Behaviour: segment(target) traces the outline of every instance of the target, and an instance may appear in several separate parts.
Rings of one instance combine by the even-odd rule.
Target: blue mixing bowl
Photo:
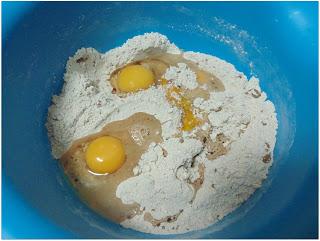
[[[2,238],[157,238],[161,237],[186,238],[316,238],[318,234],[318,165],[317,161],[318,145],[318,80],[318,2],[312,2],[151,2],[128,3],[124,2],[63,2],[47,3],[3,2],[3,45],[2,106],[3,110],[2,203]],[[232,63],[248,76],[255,75],[260,78],[262,87],[276,107],[279,124],[275,154],[275,161],[270,171],[270,175],[261,188],[243,205],[220,222],[204,230],[178,235],[160,236],[140,233],[120,226],[102,218],[84,205],[68,185],[61,169],[50,153],[50,146],[44,124],[52,95],[60,92],[63,82],[64,67],[68,58],[80,47],[93,47],[102,52],[120,45],[129,37],[151,31],[156,31],[166,35],[181,48],[215,55]]]

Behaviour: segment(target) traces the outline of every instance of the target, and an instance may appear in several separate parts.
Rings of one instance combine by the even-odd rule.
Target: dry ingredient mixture
[[[158,33],[147,33],[128,40],[124,45],[102,54],[91,48],[81,49],[72,57],[68,61],[64,78],[65,82],[61,94],[52,98],[53,103],[49,109],[47,127],[54,157],[60,160],[66,173],[84,201],[102,215],[115,221],[126,227],[149,233],[181,233],[204,228],[216,222],[235,209],[255,191],[266,177],[273,160],[273,151],[276,139],[277,120],[274,106],[260,88],[258,79],[253,76],[249,79],[230,64],[214,56],[192,52],[182,52],[164,36]],[[84,155],[89,143],[96,138],[105,135],[116,136],[125,146],[126,160],[122,167],[114,173],[106,175],[98,175],[90,171],[86,165]],[[150,69],[156,78],[156,83],[147,89],[132,93],[120,93],[116,80],[121,69],[134,63]]]

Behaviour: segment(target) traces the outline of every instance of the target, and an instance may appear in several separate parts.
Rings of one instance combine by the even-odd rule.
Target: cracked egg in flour
[[[156,33],[149,33],[129,39],[123,46],[101,54],[91,48],[81,49],[68,61],[64,87],[61,94],[53,97],[53,103],[49,110],[47,126],[54,156],[59,159],[67,176],[79,195],[90,207],[101,215],[128,228],[150,233],[182,233],[206,227],[218,221],[236,208],[243,202],[262,184],[272,163],[277,123],[274,107],[260,87],[258,79],[253,77],[248,80],[245,75],[239,72],[230,64],[213,56],[191,52],[182,52],[163,35]]]

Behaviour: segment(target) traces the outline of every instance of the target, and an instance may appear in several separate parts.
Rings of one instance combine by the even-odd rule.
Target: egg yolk
[[[181,90],[177,87],[171,87],[171,88],[167,90],[167,99],[172,103],[178,107],[181,108],[183,113],[182,118],[182,130],[185,131],[190,131],[197,126],[201,124],[201,121],[193,114],[192,107],[192,103],[188,99],[184,97]]]
[[[91,142],[90,143],[86,151],[86,162],[90,170],[95,173],[101,174],[112,173],[118,170],[123,164],[125,160],[125,152],[124,147],[121,141],[114,137],[108,136],[104,136],[96,139]]]
[[[117,85],[120,91],[125,92],[135,92],[142,89],[146,89],[152,85],[155,81],[155,78],[153,72],[145,67],[141,65],[130,65],[128,66],[123,68],[120,72],[117,79]]]
[[[169,82],[169,81],[163,78],[161,80],[160,78],[159,84],[163,86],[167,85]]]

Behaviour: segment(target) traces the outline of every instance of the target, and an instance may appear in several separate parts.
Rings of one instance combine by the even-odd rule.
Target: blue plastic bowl
[[[2,106],[3,110],[2,203],[2,238],[157,238],[161,237],[182,238],[314,238],[318,237],[318,165],[317,161],[318,145],[318,80],[318,2],[187,2],[149,2],[130,3],[103,2],[43,3],[3,2],[3,56]],[[260,78],[262,87],[276,106],[279,127],[275,152],[275,161],[267,181],[245,204],[220,222],[207,229],[181,235],[159,236],[141,233],[121,227],[104,219],[87,208],[77,197],[66,181],[61,169],[51,155],[46,130],[44,125],[52,94],[58,94],[62,88],[64,67],[68,58],[80,47],[93,47],[102,52],[118,46],[130,37],[150,31],[156,31],[164,34],[181,48],[215,55],[232,63],[247,75],[256,75]]]

